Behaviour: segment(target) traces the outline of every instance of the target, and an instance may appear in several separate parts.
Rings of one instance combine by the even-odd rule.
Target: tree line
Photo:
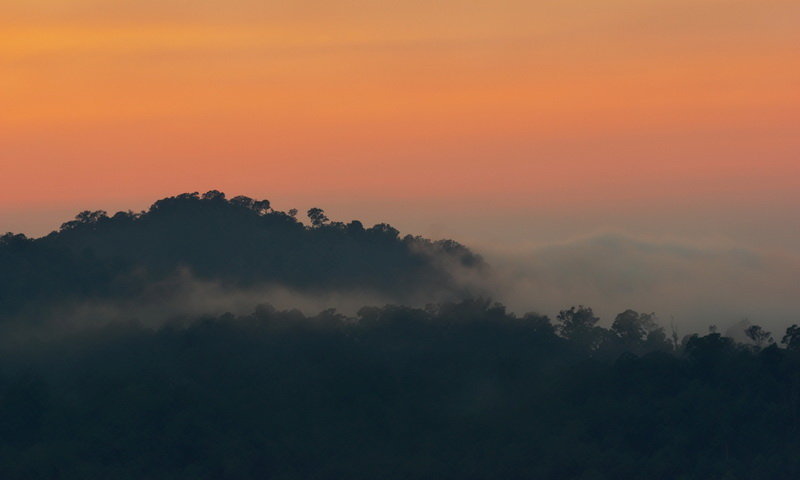
[[[224,193],[214,190],[204,194],[188,193],[158,200],[145,212],[125,211],[110,215],[103,211],[84,211],[52,233],[39,239],[11,233],[0,236],[0,318],[14,314],[45,315],[41,310],[55,304],[103,299],[135,298],[150,285],[169,278],[183,268],[199,279],[218,282],[232,288],[271,284],[313,293],[330,290],[373,292],[400,304],[420,297],[432,301],[465,297],[476,293],[458,282],[459,271],[481,272],[487,268],[481,257],[453,240],[432,241],[418,236],[400,236],[398,230],[383,222],[367,228],[357,219],[347,223],[329,220],[321,208],[308,210],[309,224],[301,222],[295,209],[285,212],[272,209],[269,201],[240,196],[227,199]]]
[[[685,335],[660,324],[655,314],[625,310],[605,325],[589,306],[562,309],[553,319],[535,312],[517,316],[460,281],[461,275],[488,273],[483,259],[455,241],[402,236],[391,225],[333,222],[321,208],[311,208],[304,223],[296,210],[274,211],[269,201],[214,192],[183,194],[159,200],[143,213],[86,211],[41,239],[12,234],[0,235],[0,479],[159,479],[533,479],[788,479],[800,476],[800,325],[774,335],[757,325],[747,326],[742,344],[710,327],[708,333]],[[153,327],[149,319],[68,326],[60,321],[58,305],[120,299],[134,306],[149,289],[186,268],[197,278],[234,288],[276,283],[311,295],[331,290],[379,292],[395,304],[365,307],[351,317],[329,309],[313,315],[261,305],[248,315],[179,316]],[[424,309],[402,305],[410,300],[432,300]]]
[[[759,479],[794,478],[800,471],[800,343],[794,325],[783,339],[783,348],[756,335],[744,345],[715,332],[675,339],[658,325],[652,315],[628,310],[617,316],[609,328],[600,327],[590,307],[575,307],[562,311],[555,320],[533,313],[518,317],[486,299],[417,307],[366,307],[350,318],[330,309],[311,316],[261,305],[251,315],[190,318],[154,329],[133,323],[81,329],[45,340],[0,343],[0,474],[3,478],[338,479]]]

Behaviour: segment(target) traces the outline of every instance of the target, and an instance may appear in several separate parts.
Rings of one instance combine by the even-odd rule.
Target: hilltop
[[[35,239],[9,233],[0,237],[0,315],[31,306],[80,299],[135,297],[150,285],[187,271],[195,279],[218,282],[232,288],[273,285],[310,293],[332,290],[370,292],[392,301],[428,300],[465,297],[470,293],[458,281],[459,271],[479,272],[487,267],[481,257],[453,240],[434,241],[413,235],[401,236],[398,230],[383,222],[368,228],[356,219],[348,223],[329,220],[322,209],[313,208],[308,211],[308,224],[299,221],[296,209],[285,212],[272,209],[269,201],[240,196],[229,199],[221,192],[214,190],[204,194],[186,193],[156,201],[146,212],[123,211],[110,215],[103,211],[84,211],[47,236]]]

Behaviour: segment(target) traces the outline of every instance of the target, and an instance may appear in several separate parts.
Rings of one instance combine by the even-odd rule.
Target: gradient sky
[[[323,206],[334,219],[388,220],[407,232],[454,236],[469,243],[552,242],[602,231],[695,241],[717,241],[800,251],[800,3],[796,0],[428,0],[424,1],[104,0],[5,0],[0,3],[0,229],[42,235],[83,208],[140,209],[161,196],[213,188],[272,200],[277,208]]]

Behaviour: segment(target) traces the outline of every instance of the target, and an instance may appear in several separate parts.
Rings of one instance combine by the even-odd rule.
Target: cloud
[[[497,271],[496,288],[498,298],[517,311],[534,310],[552,315],[560,309],[577,304],[591,305],[609,323],[615,314],[627,308],[656,313],[664,325],[673,320],[682,331],[704,331],[711,323],[724,328],[746,318],[778,333],[799,319],[800,299],[794,286],[800,285],[800,256],[743,248],[650,241],[617,234],[605,234],[568,242],[535,247],[516,251],[482,251]]]

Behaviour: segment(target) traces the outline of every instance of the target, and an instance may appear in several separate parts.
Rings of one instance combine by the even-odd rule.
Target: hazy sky
[[[454,236],[469,242],[550,242],[608,231],[684,239],[741,242],[756,246],[799,250],[800,160],[800,3],[795,0],[537,0],[424,1],[102,0],[4,0],[0,12],[0,229],[41,235],[82,208],[142,208],[163,195],[214,188],[271,199],[279,208],[325,206],[332,217],[391,221],[407,231]]]
[[[278,209],[323,207],[334,220],[389,221],[406,233],[453,237],[484,252],[510,282],[504,300],[516,308],[552,311],[572,303],[589,303],[607,315],[629,306],[684,318],[751,315],[764,322],[789,322],[800,308],[800,221],[800,8],[798,0],[445,0],[441,1],[87,0],[5,0],[0,3],[0,230],[43,235],[81,209],[144,209],[157,198],[182,192],[212,189],[270,199]]]

